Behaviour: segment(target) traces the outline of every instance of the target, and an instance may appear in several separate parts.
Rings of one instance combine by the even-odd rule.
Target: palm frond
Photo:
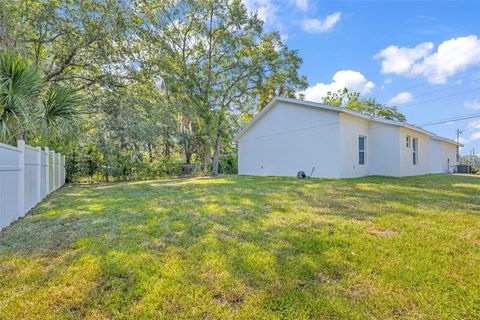
[[[0,54],[0,141],[9,142],[14,138],[13,136],[25,130],[28,125],[32,114],[37,108],[38,98],[43,86],[43,82],[40,71],[36,68],[32,66],[22,57],[13,51],[3,50]]]
[[[41,126],[47,136],[49,136],[55,132],[68,131],[74,127],[79,115],[78,109],[83,104],[83,100],[79,93],[74,88],[69,86],[53,85],[50,88],[43,102],[43,108],[40,120],[42,125]]]

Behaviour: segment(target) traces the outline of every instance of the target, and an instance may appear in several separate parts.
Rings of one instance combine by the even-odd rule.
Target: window
[[[411,142],[411,137],[407,135],[406,138],[406,147],[409,148],[410,148]]]
[[[413,138],[412,141],[412,147],[413,165],[417,165],[418,163],[418,140],[417,138]]]
[[[365,164],[366,156],[365,158],[366,141],[366,137],[364,136],[359,136],[358,144],[359,150],[359,165],[363,165]]]

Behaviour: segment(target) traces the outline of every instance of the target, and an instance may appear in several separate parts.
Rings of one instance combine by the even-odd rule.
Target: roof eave
[[[334,111],[347,114],[372,121],[406,128],[412,130],[423,133],[436,140],[444,141],[458,146],[463,148],[463,144],[459,143],[447,138],[441,137],[431,132],[424,129],[405,122],[403,122],[392,120],[376,118],[351,110],[340,107],[332,106],[310,101],[306,101],[278,96],[275,97],[245,126],[234,136],[234,141],[238,142],[243,135],[257,122],[279,101],[288,102],[294,104]]]

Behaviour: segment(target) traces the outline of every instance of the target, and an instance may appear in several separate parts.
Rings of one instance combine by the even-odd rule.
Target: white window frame
[[[357,142],[358,144],[358,164],[361,165],[366,165],[367,160],[366,155],[367,155],[366,151],[367,147],[367,137],[363,135],[359,135],[358,138]],[[363,138],[363,150],[360,149],[360,139]],[[363,153],[363,163],[360,163],[360,153]]]
[[[411,141],[412,141],[411,146],[412,144],[412,161],[413,165],[418,165],[418,138],[414,137]]]
[[[410,148],[411,146],[411,138],[412,140],[411,136],[407,135],[406,138],[406,148]]]

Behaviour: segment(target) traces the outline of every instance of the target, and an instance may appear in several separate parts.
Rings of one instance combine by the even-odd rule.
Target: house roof
[[[441,137],[432,132],[426,130],[420,127],[404,122],[373,117],[351,110],[341,107],[332,106],[310,101],[306,101],[283,97],[276,97],[270,101],[265,108],[261,111],[245,126],[238,132],[234,138],[236,142],[256,123],[267,113],[271,110],[273,106],[279,102],[285,102],[300,106],[306,106],[325,110],[329,110],[351,115],[360,118],[369,120],[373,122],[381,123],[406,128],[427,135],[433,139],[443,141],[462,147],[463,145],[445,137]]]

